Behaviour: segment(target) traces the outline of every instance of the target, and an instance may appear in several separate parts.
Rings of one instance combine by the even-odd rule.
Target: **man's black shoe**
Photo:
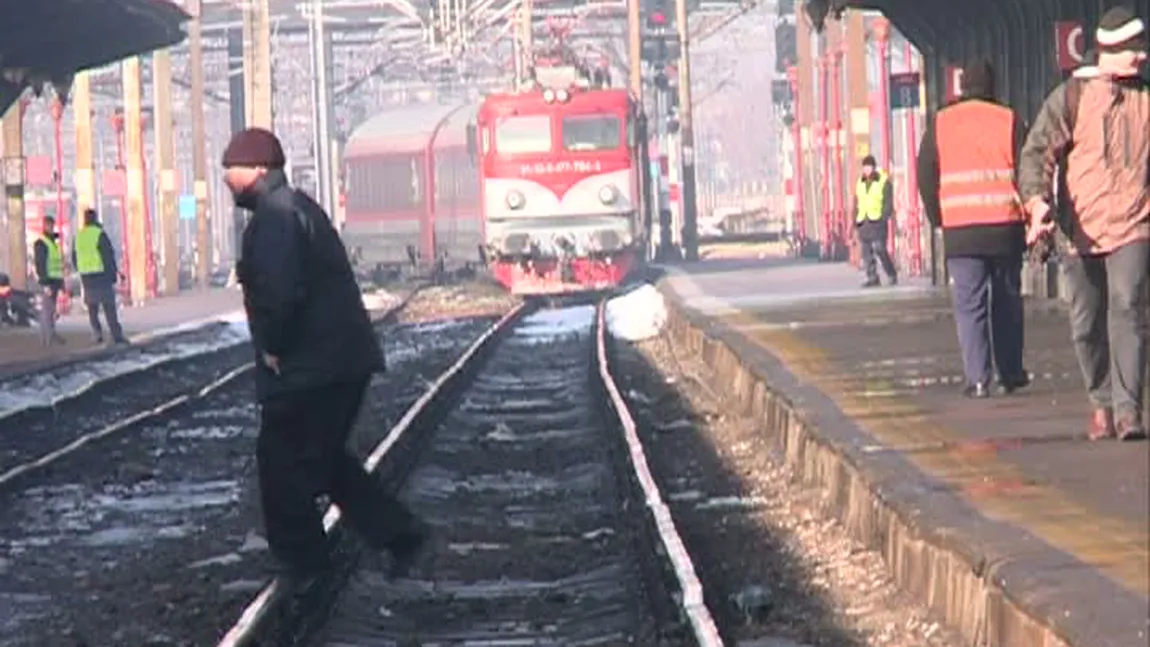
[[[874,279],[869,279],[864,282],[861,286],[863,288],[868,288],[877,287],[881,285],[879,280],[876,278]]]
[[[1008,395],[1025,388],[1031,385],[1031,379],[1028,372],[1023,372],[1020,376],[1016,376],[1008,378],[1003,378],[999,380],[999,391],[1004,394]]]
[[[964,395],[969,398],[980,399],[990,397],[990,391],[988,385],[984,382],[979,382],[967,386],[964,391]]]

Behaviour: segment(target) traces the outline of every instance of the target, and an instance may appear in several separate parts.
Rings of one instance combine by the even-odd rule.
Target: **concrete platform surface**
[[[141,306],[120,308],[120,320],[130,340],[140,342],[177,327],[204,323],[242,309],[242,296],[239,290],[214,289],[203,291],[187,292],[176,296],[159,298]],[[92,339],[85,308],[75,302],[71,314],[58,320],[58,331],[66,341],[66,345],[47,348],[40,347],[37,329],[0,328],[0,377],[5,377],[107,352],[106,347],[95,344]],[[106,321],[101,318],[107,336]]]
[[[1056,303],[1028,303],[1025,359],[1035,383],[1022,393],[977,401],[964,398],[961,362],[949,297],[920,280],[891,288],[860,289],[861,275],[850,266],[779,260],[702,262],[669,270],[664,288],[689,311],[772,356],[797,384],[795,394],[812,387],[827,398],[829,412],[809,402],[791,402],[812,418],[826,421],[813,431],[856,464],[877,466],[868,476],[872,490],[904,488],[908,482],[927,484],[906,501],[901,513],[964,545],[954,547],[982,568],[1003,568],[1005,594],[1036,616],[1063,611],[1059,631],[1071,645],[1150,645],[1147,628],[1150,605],[1150,443],[1089,442],[1086,437],[1089,408],[1070,344],[1066,315]],[[1097,636],[1108,628],[1116,636],[1106,642],[1071,642],[1068,637]],[[857,432],[844,432],[847,421]]]

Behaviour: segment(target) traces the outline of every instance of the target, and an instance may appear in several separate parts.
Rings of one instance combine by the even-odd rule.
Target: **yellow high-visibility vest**
[[[53,279],[58,279],[62,280],[64,277],[64,265],[62,252],[57,242],[47,236],[42,235],[40,239],[45,245],[47,250],[46,267],[47,276],[42,278]]]
[[[861,178],[856,187],[857,212],[856,223],[863,223],[868,221],[875,222],[880,221],[883,216],[883,196],[888,180],[887,174],[883,170],[878,170],[878,177],[868,185]]]
[[[103,230],[98,227],[89,225],[83,227],[78,233],[76,240],[76,259],[77,271],[82,275],[90,275],[103,273],[105,269],[104,263],[99,250],[99,241]]]

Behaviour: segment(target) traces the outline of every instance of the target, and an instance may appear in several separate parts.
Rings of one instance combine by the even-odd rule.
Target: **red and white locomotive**
[[[592,87],[588,79],[576,67],[536,67],[536,83],[522,91],[487,95],[480,106],[476,126],[480,164],[480,191],[484,228],[485,253],[492,275],[513,294],[555,294],[604,289],[618,286],[645,261],[646,249],[640,177],[643,162],[639,154],[639,109],[625,89]]]

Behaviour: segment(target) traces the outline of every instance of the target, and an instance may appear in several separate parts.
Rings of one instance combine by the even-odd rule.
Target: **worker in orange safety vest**
[[[1013,110],[995,101],[994,69],[987,60],[970,64],[963,70],[963,97],[940,110],[925,129],[918,155],[918,183],[925,213],[933,226],[942,228],[947,269],[952,279],[954,311],[966,378],[965,395],[979,399],[991,395],[992,357],[997,368],[999,390],[1007,394],[1029,385],[1031,379],[1023,366],[1023,309],[1021,293],[1021,272],[1024,253],[1026,221],[1017,194],[1016,161],[1026,134],[1026,124]]]

